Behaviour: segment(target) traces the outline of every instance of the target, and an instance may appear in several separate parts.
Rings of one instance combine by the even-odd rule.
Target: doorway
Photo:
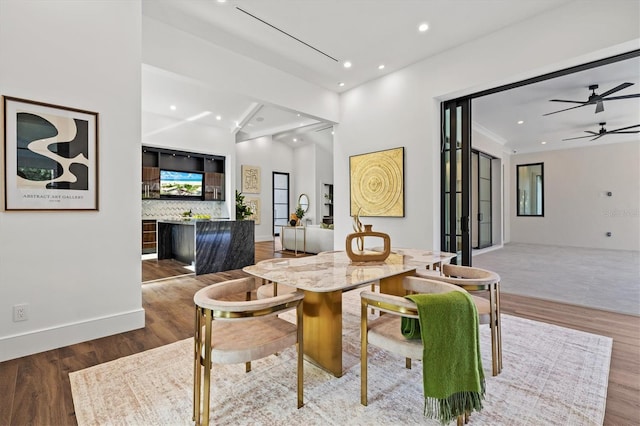
[[[563,96],[559,90],[563,85],[571,90],[576,83],[570,84],[558,77],[588,74],[593,81],[606,82],[600,96],[607,101],[605,110],[610,113],[617,113],[616,119],[621,116],[616,107],[624,103],[610,101],[636,97],[626,93],[618,97],[618,92],[629,86],[636,76],[609,76],[607,65],[621,64],[628,60],[637,60],[640,56],[640,49],[475,93],[459,98],[443,102],[441,108],[441,250],[457,253],[455,263],[471,266],[473,248],[499,244],[509,239],[513,228],[513,220],[509,221],[514,201],[511,155],[535,152],[542,146],[553,140],[562,150],[584,142],[580,137],[567,138],[584,131],[589,135],[581,137],[598,137],[598,133],[590,130],[587,122],[576,123],[571,127],[563,120],[573,111],[588,111],[596,103],[589,101],[573,101],[581,98],[581,93]],[[498,137],[492,141],[498,158],[491,160],[491,187],[493,188],[489,223],[486,216],[479,206],[476,213],[472,212],[473,198],[471,147],[475,145],[471,139],[472,108],[473,112],[473,133],[475,138],[476,128],[481,128]],[[546,102],[538,102],[534,113],[529,112],[530,122],[524,127],[516,127],[526,122],[522,118],[510,116],[517,109],[481,108],[479,103],[492,95],[499,95],[513,89],[528,90],[533,100],[542,99]],[[634,119],[626,119],[617,125],[621,131],[636,127]],[[578,105],[557,109],[549,102],[567,102]],[[486,112],[490,112],[498,120],[489,125],[485,124]],[[524,128],[533,129],[535,136],[523,137]],[[539,86],[533,84],[547,82],[544,95],[540,93]],[[593,112],[583,120],[600,120],[601,116],[593,117]],[[546,137],[547,128],[554,132],[553,139]],[[595,107],[595,113],[607,114]],[[564,118],[551,120],[547,116]],[[472,234],[475,227],[479,235]],[[485,142],[477,148],[488,146]],[[520,98],[519,105],[526,105]],[[506,132],[515,128],[511,134]],[[581,80],[580,85],[587,84]],[[616,95],[606,97],[610,93]]]

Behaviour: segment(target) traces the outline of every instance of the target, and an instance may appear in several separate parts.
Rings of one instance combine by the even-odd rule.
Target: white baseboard
[[[66,346],[145,327],[145,312],[142,308],[138,310],[116,314],[111,316],[91,319],[85,321],[32,331],[22,334],[4,337],[0,341],[0,362]]]
[[[269,241],[273,241],[274,237],[271,235],[255,235],[254,240],[256,242],[262,242]]]

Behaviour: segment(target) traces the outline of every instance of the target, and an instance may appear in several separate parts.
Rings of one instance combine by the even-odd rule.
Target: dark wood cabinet
[[[157,250],[157,225],[156,220],[142,220],[142,254],[155,253]]]
[[[142,199],[160,199],[160,167],[142,167]]]
[[[224,193],[225,189],[224,182],[225,173],[206,172],[204,178],[204,200],[211,201],[211,200],[218,201],[224,200]]]

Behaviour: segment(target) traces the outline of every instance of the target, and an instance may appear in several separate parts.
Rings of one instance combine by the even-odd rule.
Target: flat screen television
[[[202,198],[203,177],[203,173],[166,170],[160,170],[160,196],[169,198],[173,197],[178,198]]]

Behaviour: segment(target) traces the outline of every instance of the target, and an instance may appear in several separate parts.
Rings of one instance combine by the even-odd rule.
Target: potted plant
[[[293,226],[297,226],[301,224],[300,220],[304,217],[305,213],[305,212],[299,204],[294,212],[290,214],[290,225]]]
[[[252,215],[253,213],[249,206],[244,203],[245,196],[236,190],[235,192],[236,198],[236,220],[243,220]]]

